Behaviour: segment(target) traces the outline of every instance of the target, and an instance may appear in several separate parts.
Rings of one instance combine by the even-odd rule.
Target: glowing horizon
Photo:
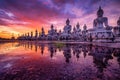
[[[120,15],[120,8],[119,10],[120,4],[119,6],[120,2],[119,0],[85,0],[87,1],[81,0],[68,0],[70,1],[62,0],[1,0],[0,3],[0,37],[3,38],[11,38],[11,37],[14,32],[14,36],[17,37],[19,33],[21,36],[22,34],[27,33],[33,31],[34,33],[36,29],[40,32],[42,27],[44,27],[46,34],[50,27],[52,23],[57,30],[58,30],[62,29],[65,25],[65,22],[68,17],[71,21],[72,29],[79,21],[80,27],[82,30],[83,25],[86,24],[88,28],[92,28],[93,20],[94,19],[96,18],[96,13],[99,7],[100,4],[101,6],[104,11],[104,16],[108,17],[109,23],[109,25],[113,27],[116,26],[117,26],[117,21]]]

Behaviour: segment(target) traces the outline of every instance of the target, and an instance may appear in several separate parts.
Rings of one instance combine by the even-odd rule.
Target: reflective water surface
[[[49,43],[29,42],[15,42],[13,43],[0,43],[0,80],[120,80],[120,49],[118,48],[111,48],[94,46],[90,45],[86,45],[70,43]]]

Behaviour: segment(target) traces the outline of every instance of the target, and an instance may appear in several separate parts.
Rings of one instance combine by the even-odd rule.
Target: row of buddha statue
[[[93,20],[93,28],[89,29],[88,30],[86,25],[83,26],[83,30],[80,29],[80,25],[78,22],[77,25],[75,27],[74,26],[72,31],[72,26],[70,24],[70,20],[68,19],[66,20],[66,24],[63,29],[61,32],[61,30],[57,31],[57,28],[56,30],[52,24],[50,29],[50,31],[49,29],[47,36],[45,33],[44,28],[42,28],[40,33],[38,33],[37,29],[35,32],[35,36],[33,36],[33,32],[31,32],[31,34],[28,33],[18,37],[19,40],[69,40],[84,41],[102,42],[114,42],[112,41],[120,42],[120,17],[117,22],[117,26],[115,27],[109,26],[108,23],[108,18],[103,16],[104,12],[102,8],[100,6],[97,12],[97,18]]]
[[[33,37],[33,33],[32,31],[30,35],[30,33],[24,34],[23,35],[18,37],[19,40],[80,40],[81,38],[81,42],[83,38],[84,40],[87,33],[87,26],[85,25],[83,26],[83,30],[80,29],[80,26],[78,22],[77,24],[73,29],[72,31],[72,26],[70,25],[70,21],[68,18],[66,21],[66,26],[64,26],[63,31],[59,30],[58,32],[57,29],[56,30],[52,24],[49,31],[48,29],[48,34],[46,35],[43,27],[41,28],[41,32],[38,32],[36,29],[35,34]]]

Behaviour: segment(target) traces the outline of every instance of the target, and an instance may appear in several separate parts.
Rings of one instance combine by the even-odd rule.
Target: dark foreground
[[[95,46],[91,45],[76,44],[72,43],[73,44],[65,43],[52,43],[46,44],[48,43],[27,42],[18,42],[14,43],[8,43],[0,44],[0,80],[120,80],[120,49],[118,48],[99,47],[94,45]]]

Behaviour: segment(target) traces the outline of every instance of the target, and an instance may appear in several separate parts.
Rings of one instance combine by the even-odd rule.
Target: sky
[[[88,28],[88,29],[93,27],[93,20],[97,17],[96,13],[100,5],[104,11],[104,16],[107,17],[108,17],[108,21],[109,25],[114,27],[115,26],[117,25],[117,21],[120,15],[120,0],[0,0],[0,37],[5,38],[10,38],[13,33],[16,38],[19,35],[17,34],[22,35],[23,33],[27,33],[33,31],[34,33],[36,29],[40,32],[42,27],[44,28],[46,33],[50,28],[51,24],[53,24],[55,29],[60,30],[62,30],[65,25],[66,19],[69,18],[70,20],[70,24],[72,25],[72,29],[79,21],[80,27],[82,29],[84,24],[86,24]]]

